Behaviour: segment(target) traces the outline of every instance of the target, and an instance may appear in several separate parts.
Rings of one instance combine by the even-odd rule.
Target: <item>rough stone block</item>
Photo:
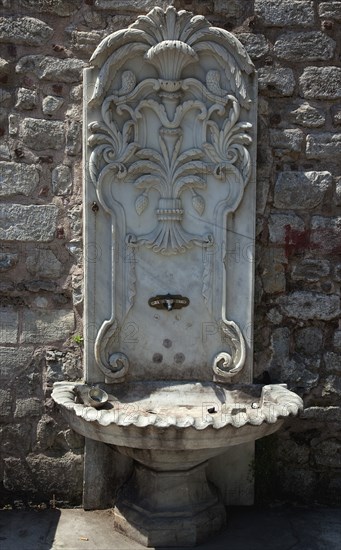
[[[82,372],[83,366],[81,357],[75,352],[61,352],[57,350],[48,350],[46,353],[46,360],[47,368],[46,372],[47,382],[52,385],[53,383],[57,381],[78,379],[82,377]]]
[[[8,347],[0,347],[0,380],[9,380],[14,379],[18,372],[26,367],[30,362],[32,358],[33,354],[33,350],[30,348],[21,346],[20,348]]]
[[[79,306],[83,301],[83,276],[81,275],[72,275],[72,297],[74,306]]]
[[[0,104],[5,105],[3,104],[8,104],[10,99],[11,99],[12,95],[6,90],[2,88],[0,88]]]
[[[289,32],[279,36],[274,46],[274,53],[279,59],[283,59],[287,61],[292,61],[296,63],[300,62],[319,61],[329,60],[333,57],[335,50],[336,44],[334,40],[320,31],[313,31],[309,32]]]
[[[46,363],[47,367],[46,372],[46,377],[47,383],[51,385],[55,382],[65,380],[65,374],[63,368],[63,360],[66,354],[57,350],[48,350],[46,353]]]
[[[0,206],[0,239],[11,241],[35,241],[48,242],[52,240],[55,236],[57,222],[58,208],[53,205],[46,205],[48,206],[38,205],[24,206],[20,204],[4,204]]]
[[[290,317],[302,320],[330,320],[336,318],[340,315],[340,297],[334,294],[330,295],[315,292],[305,291],[295,291],[285,296],[282,296],[277,299],[277,302],[280,306],[283,313],[289,317]]]
[[[334,268],[334,272],[333,277],[337,282],[341,282],[341,263],[337,263]]]
[[[307,366],[305,362],[300,360],[289,359],[282,368],[280,377],[281,381],[289,384],[294,391],[299,389],[305,393],[310,391],[317,386],[319,379],[319,374],[311,371]],[[320,361],[314,358],[312,365],[314,368],[319,369]]]
[[[105,10],[109,10],[139,13],[147,12],[155,7],[160,7],[164,9],[168,6],[169,2],[166,0],[135,0],[132,3],[131,0],[95,0],[95,7],[99,9]]]
[[[341,97],[341,67],[330,66],[328,67],[309,67],[305,68],[303,73],[299,79],[301,95],[307,99],[337,99]]]
[[[16,311],[9,307],[0,307],[0,343],[5,344],[13,344],[17,343],[19,323],[18,314]]]
[[[334,158],[338,158],[341,152],[341,133],[334,133],[324,132],[326,133],[310,134],[307,137],[306,148],[306,152],[307,158],[311,159]]]
[[[38,277],[44,277],[50,279],[58,278],[61,274],[63,270],[63,264],[59,261],[51,250],[38,248],[32,253],[27,256],[26,265],[27,270],[32,274]]]
[[[292,273],[293,280],[305,280],[313,282],[320,280],[322,277],[326,277],[330,272],[330,263],[326,260],[306,258],[304,259],[294,266]]]
[[[283,317],[280,313],[277,308],[270,308],[267,313],[266,316],[272,324],[278,325],[282,322],[283,318]]]
[[[66,131],[66,152],[69,156],[73,156],[80,152],[81,146],[81,124],[78,122],[73,120],[68,123]]]
[[[261,275],[263,287],[264,291],[268,294],[274,294],[284,292],[286,287],[286,281],[284,267],[281,263],[275,263],[271,266],[265,267]]]
[[[313,216],[311,222],[311,246],[317,248],[323,252],[330,253],[341,254],[341,216],[333,217]]]
[[[23,316],[23,325],[21,337],[20,339],[21,343],[49,343],[66,340],[74,329],[75,321],[73,311],[67,310],[40,311],[26,310]]]
[[[11,392],[12,391],[1,389],[0,387],[0,421],[2,422],[10,419],[12,412],[12,406],[13,398]]]
[[[33,480],[25,462],[25,460],[19,458],[13,457],[9,457],[4,459],[4,476],[3,483],[5,488],[11,491],[26,491],[32,493],[37,493],[38,488],[34,479]]]
[[[32,110],[37,106],[38,102],[38,95],[36,91],[25,88],[19,88],[17,92],[17,100],[15,106],[16,109],[23,110]]]
[[[3,77],[7,75],[10,71],[11,67],[10,63],[6,60],[2,58],[0,58],[0,76]]]
[[[302,445],[298,445],[295,441],[288,439],[280,442],[279,447],[279,455],[282,460],[289,462],[294,462],[297,464],[303,464],[307,463],[309,459],[310,451],[308,447]]]
[[[29,55],[21,58],[16,66],[16,71],[21,74],[31,73],[35,74],[38,78],[43,80],[69,83],[81,81],[82,76],[82,70],[86,64],[83,61],[71,58],[65,59],[61,59],[49,56],[39,55]]]
[[[323,334],[322,330],[317,327],[308,327],[297,330],[295,336],[297,351],[305,353],[309,355],[313,355],[321,352],[323,344]]]
[[[295,78],[292,69],[286,68],[278,68],[267,67],[263,68],[260,68],[258,72],[258,84],[260,92],[262,92],[271,97],[290,96],[293,94],[295,86]]]
[[[20,119],[18,115],[14,114],[10,114],[8,117],[8,132],[10,136],[15,136],[18,134],[19,128],[19,123]]]
[[[72,190],[72,176],[71,171],[69,167],[65,165],[59,165],[52,171],[52,190],[55,195],[59,196],[67,195],[71,194]]]
[[[42,103],[42,110],[45,115],[52,115],[57,111],[58,111],[63,104],[64,103],[64,99],[60,97],[50,96],[46,96],[48,97],[45,97]]]
[[[44,493],[55,494],[68,499],[79,499],[82,493],[83,477],[83,458],[81,454],[77,454],[68,452],[61,457],[53,457],[42,454],[36,455],[30,455],[26,458],[28,466],[27,470],[31,473],[33,480],[39,477],[39,486],[44,489]]]
[[[0,272],[4,272],[9,270],[13,268],[17,263],[18,259],[18,254],[14,253],[0,252]]]
[[[293,214],[283,214],[277,213],[271,215],[269,219],[269,225],[270,241],[274,243],[280,244],[287,243],[288,239],[293,232],[303,232],[305,228],[304,221],[300,217]]]
[[[1,449],[4,456],[15,455],[19,452],[22,455],[29,452],[32,444],[32,429],[30,423],[23,422],[17,423],[13,422],[12,418],[9,418],[10,422],[1,429],[0,430]]]
[[[13,282],[8,280],[2,280],[4,281],[0,281],[0,292],[3,293],[9,293],[14,291],[15,290],[15,286]]]
[[[37,293],[41,291],[52,292],[56,292],[57,288],[57,286],[55,282],[43,280],[31,280],[24,283],[24,286],[26,290]]]
[[[286,327],[279,327],[273,331],[271,335],[271,339],[272,359],[279,363],[279,364],[284,365],[286,361],[289,356],[290,346],[290,330]]]
[[[70,38],[72,46],[76,51],[81,53],[90,57],[99,43],[100,43],[103,38],[103,32],[96,31],[88,32],[71,30],[70,34]]]
[[[341,397],[341,379],[339,375],[332,375],[327,377],[323,385],[322,392],[322,396],[331,396],[335,395],[339,397]]]
[[[333,345],[335,349],[336,350],[341,352],[341,329],[337,329],[334,333],[333,338]]]
[[[214,13],[217,14],[232,17],[238,17],[241,13],[242,7],[240,4],[239,0],[214,0]]]
[[[0,159],[3,160],[11,160],[11,152],[7,143],[6,143],[1,144],[0,142]]]
[[[77,236],[81,236],[82,232],[82,208],[80,205],[76,205],[69,210],[68,215],[70,222],[71,229],[75,237]]]
[[[341,442],[335,439],[331,439],[320,442],[314,450],[314,457],[316,465],[331,468],[341,468]]]
[[[236,36],[244,46],[250,57],[254,60],[258,59],[267,54],[270,48],[270,44],[264,35],[260,34],[244,33],[240,33]]]
[[[42,415],[44,416],[39,420],[37,427],[37,442],[35,446],[34,450],[42,450],[40,451],[46,450],[52,447],[54,443],[56,436],[56,424],[54,420],[50,417],[46,415]]]
[[[334,372],[340,375],[341,373],[341,354],[339,354],[332,352],[328,352],[324,354],[324,359],[325,367],[328,372]]]
[[[263,24],[267,26],[278,26],[280,27],[292,25],[306,27],[313,25],[315,20],[314,9],[314,5],[313,1],[305,0],[255,0],[255,12],[258,16]]]
[[[303,413],[301,413],[300,417],[306,419],[316,420],[322,422],[341,422],[341,407],[334,406],[326,407],[321,407],[315,406],[311,407],[305,408]]]
[[[23,418],[40,417],[42,412],[43,406],[42,402],[37,398],[27,398],[23,399],[17,399],[16,403],[16,407],[14,415],[15,418]]]
[[[28,196],[32,195],[40,180],[40,167],[38,166],[21,163],[11,162],[0,162],[0,197],[9,196],[18,194]]]
[[[341,107],[339,106],[333,106],[331,110],[332,119],[334,126],[340,126],[341,124]]]
[[[19,134],[24,144],[34,150],[56,149],[60,149],[63,147],[65,138],[64,135],[64,126],[63,122],[46,120],[31,118],[27,118],[22,121],[20,127]]]
[[[83,93],[83,87],[80,83],[80,85],[73,86],[70,91],[70,97],[71,101],[76,102],[78,102],[77,103],[82,101]]]
[[[325,196],[326,192],[330,190],[332,185],[332,176],[328,171],[320,172],[313,171],[309,172],[301,172],[289,171],[280,173],[276,181],[274,197],[274,204],[276,208],[312,209],[321,204]]]
[[[20,5],[21,7],[29,9],[38,13],[48,13],[54,15],[58,15],[64,17],[66,17],[72,14],[79,9],[81,4],[81,0],[20,0]]]
[[[290,152],[300,152],[302,149],[304,136],[302,131],[297,129],[288,129],[284,130],[270,129],[270,145],[275,148],[284,150]]]
[[[54,32],[52,28],[42,21],[31,17],[0,17],[0,43],[12,42],[29,46],[40,46],[47,43],[50,39]]]
[[[325,115],[321,109],[318,109],[305,102],[306,103],[300,103],[299,106],[290,112],[289,113],[289,120],[300,125],[304,127],[311,128],[317,128],[323,126],[326,120]]]
[[[341,20],[341,2],[339,1],[333,1],[329,2],[323,2],[319,4],[318,8],[319,12],[319,16],[324,19],[333,20],[340,22]]]

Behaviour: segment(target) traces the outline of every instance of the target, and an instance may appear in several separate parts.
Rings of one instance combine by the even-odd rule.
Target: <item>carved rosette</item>
[[[250,136],[251,124],[240,119],[241,109],[249,110],[251,103],[247,90],[247,78],[253,71],[253,66],[245,50],[233,35],[222,29],[214,28],[202,17],[169,7],[166,11],[156,8],[125,30],[117,32],[103,40],[91,58],[92,66],[99,69],[90,106],[101,105],[102,120],[90,123],[89,145],[92,150],[89,165],[89,174],[96,189],[99,201],[105,210],[114,216],[111,198],[115,192],[107,193],[108,186],[131,185],[136,196],[133,205],[138,216],[150,215],[150,192],[160,195],[154,213],[155,228],[147,234],[127,235],[126,244],[133,253],[141,246],[148,247],[156,253],[168,256],[185,252],[193,246],[207,248],[223,240],[217,231],[226,232],[224,218],[238,208],[251,173],[249,147],[252,140]],[[216,234],[191,234],[184,228],[183,223],[186,213],[181,196],[190,193],[192,209],[199,220],[205,215],[206,203],[205,199],[209,178],[226,187],[226,198],[217,205]],[[213,371],[218,378],[228,380],[242,369],[245,359],[245,345],[241,331],[236,324],[223,318],[223,330],[230,345],[230,352],[219,352],[213,363]],[[114,377],[126,364],[109,351],[108,326],[116,321],[114,311],[111,320],[104,323],[96,342],[96,355],[102,366],[102,370],[109,369]],[[154,75],[140,80],[125,63],[136,56],[140,56],[154,69]],[[184,69],[201,62],[201,56],[212,57],[215,61],[214,67],[207,70],[204,78],[184,77]],[[215,262],[211,259],[204,262],[202,296],[208,307]],[[133,263],[126,274],[126,312],[132,307],[135,294],[134,283],[136,279]],[[150,113],[159,121],[157,141],[148,142],[148,129],[140,122],[147,120]],[[192,147],[184,137],[189,118],[194,121]]]

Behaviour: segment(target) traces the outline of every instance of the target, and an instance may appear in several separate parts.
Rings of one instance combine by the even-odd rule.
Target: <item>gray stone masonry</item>
[[[256,469],[258,502],[278,500],[340,504],[340,402],[341,326],[340,322],[341,248],[341,108],[341,65],[340,61],[341,1],[311,0],[173,0],[176,9],[187,9],[236,34],[253,60],[259,75],[257,190],[257,218],[254,362],[256,382],[285,382],[305,399],[306,410],[301,417],[288,422],[285,429],[272,439],[257,442]],[[65,423],[49,398],[55,380],[74,380],[82,377],[82,213],[81,133],[82,129],[82,71],[101,38],[134,22],[137,16],[156,6],[167,7],[167,0],[2,0],[0,18],[0,274],[0,506],[19,498],[46,502],[54,496],[62,503],[81,504],[83,441]],[[99,252],[91,247],[83,252],[88,260],[95,261]]]

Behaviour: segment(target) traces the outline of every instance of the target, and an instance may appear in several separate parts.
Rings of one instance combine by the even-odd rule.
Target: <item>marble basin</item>
[[[260,438],[278,430],[287,416],[296,415],[302,407],[302,400],[283,384],[261,386],[257,385],[222,385],[212,382],[181,382],[150,381],[116,385],[95,385],[104,392],[105,398],[101,407],[92,403],[93,386],[68,382],[57,382],[54,386],[52,397],[59,406],[71,427],[77,432],[88,438],[114,445],[117,450],[135,460],[135,469],[131,478],[121,491],[114,510],[116,528],[130,537],[147,546],[192,546],[221,529],[226,521],[225,510],[217,490],[206,480],[206,468],[207,460],[222,453],[229,447]]]
[[[63,413],[74,430],[86,437],[118,446],[142,449],[161,449],[171,451],[197,450],[208,449],[217,454],[216,450],[258,439],[274,432],[282,425],[284,418],[291,414],[296,415],[302,407],[302,400],[294,393],[288,390],[285,384],[262,385],[222,385],[212,382],[175,382],[151,381],[116,385],[100,385],[108,393],[108,401],[98,410],[89,405],[88,395],[92,386],[70,382],[57,382],[54,386],[52,397],[62,408]]]

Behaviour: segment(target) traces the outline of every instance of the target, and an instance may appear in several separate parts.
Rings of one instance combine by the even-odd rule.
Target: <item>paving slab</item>
[[[339,550],[341,546],[341,509],[318,507],[311,508],[295,507],[261,508],[251,507],[228,508],[228,528],[219,535],[196,547],[199,550]],[[80,509],[50,509],[46,510],[0,510],[0,550],[141,550],[145,547],[115,532],[113,526],[113,514],[111,510],[87,511]]]

